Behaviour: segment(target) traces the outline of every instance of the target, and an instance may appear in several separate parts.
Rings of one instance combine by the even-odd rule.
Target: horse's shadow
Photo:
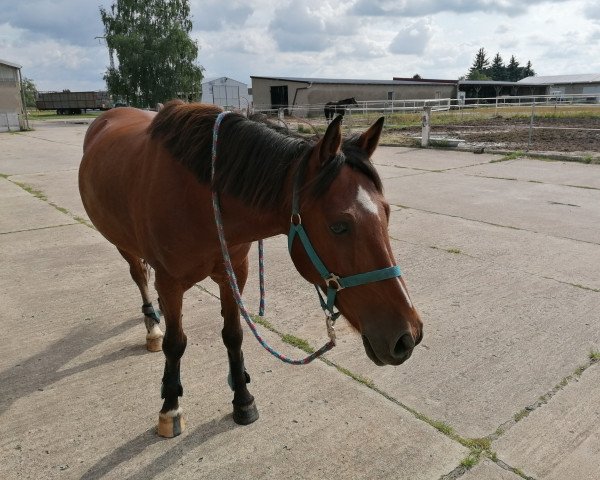
[[[0,372],[0,384],[2,388],[0,392],[0,415],[6,412],[14,402],[21,398],[29,395],[67,377],[126,357],[143,355],[147,353],[143,344],[135,345],[119,350],[108,353],[100,357],[70,368],[61,368],[91,347],[122,333],[136,325],[141,327],[143,325],[139,317],[126,320],[104,331],[98,327],[97,321],[76,326],[65,336],[59,340],[47,346],[45,350],[35,354],[27,359]]]
[[[183,455],[204,443],[210,439],[237,427],[230,413],[218,419],[214,419],[204,423],[185,435],[180,439],[163,439],[158,436],[155,427],[147,430],[126,443],[115,448],[113,452],[101,459],[84,473],[80,479],[85,480],[95,480],[103,477],[120,465],[133,459],[143,453],[145,449],[158,442],[173,442],[172,446],[146,466],[127,478],[131,480],[144,480],[155,477],[179,461]]]

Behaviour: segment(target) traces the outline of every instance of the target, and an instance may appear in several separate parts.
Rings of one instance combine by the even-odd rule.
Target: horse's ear
[[[385,118],[381,116],[372,126],[357,139],[357,143],[360,148],[367,153],[369,158],[370,158],[376,149],[378,145],[380,137],[382,131]]]
[[[339,153],[342,141],[341,128],[342,116],[338,114],[330,123],[323,137],[320,142],[319,153],[320,165],[324,165],[337,155]]]

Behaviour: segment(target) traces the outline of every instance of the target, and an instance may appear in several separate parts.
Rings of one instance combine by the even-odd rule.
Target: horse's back
[[[147,128],[156,113],[124,107],[111,110],[98,117],[90,126],[84,139],[83,156],[79,170],[79,187],[82,201],[90,219],[102,234],[121,249],[134,244],[134,220],[131,211],[136,201],[140,164],[143,160],[149,139]]]

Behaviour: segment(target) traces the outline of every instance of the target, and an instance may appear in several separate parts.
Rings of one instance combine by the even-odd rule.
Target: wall
[[[18,69],[7,65],[0,64],[0,131],[17,130],[20,128],[19,121],[19,115],[22,111],[22,103],[20,91],[20,86],[18,80]]]

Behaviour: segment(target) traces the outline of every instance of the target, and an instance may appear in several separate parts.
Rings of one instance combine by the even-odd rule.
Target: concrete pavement
[[[600,352],[600,183],[600,166],[521,159],[498,162],[499,156],[432,150],[381,147],[374,156],[393,209],[390,231],[394,251],[425,324],[425,339],[405,366],[379,368],[367,359],[359,337],[342,321],[338,322],[339,345],[322,361],[301,368],[282,365],[262,351],[247,331],[244,352],[261,418],[249,427],[238,427],[230,418],[231,394],[226,384],[227,364],[215,285],[205,282],[185,295],[184,322],[189,344],[182,363],[183,405],[188,427],[182,436],[166,441],[155,435],[163,355],[146,353],[138,293],[118,252],[87,224],[77,190],[77,171],[85,125],[39,125],[34,132],[0,135],[0,321],[5,333],[0,339],[0,478],[311,478],[480,479],[553,478],[589,479],[600,470],[598,384],[600,366],[589,357]],[[283,236],[267,241],[267,319],[274,329],[263,333],[277,348],[298,358],[304,353],[283,342],[279,334],[292,334],[318,348],[327,338],[314,290],[293,271]],[[246,297],[252,311],[257,303],[255,253]]]

